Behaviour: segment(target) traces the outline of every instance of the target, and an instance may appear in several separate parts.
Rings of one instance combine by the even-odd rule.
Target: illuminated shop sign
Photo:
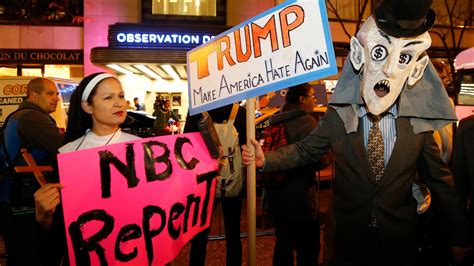
[[[32,63],[55,64],[83,64],[83,50],[46,50],[24,49],[0,49],[0,63]]]
[[[151,33],[125,33],[121,32],[116,35],[116,40],[118,43],[129,44],[181,44],[189,45],[190,44],[197,46],[205,43],[210,40],[214,36],[206,35],[182,34],[169,34],[157,33],[159,34]]]
[[[109,47],[155,49],[159,48],[168,49],[176,49],[189,50],[210,41],[215,36],[226,30],[226,27],[218,26],[187,26],[165,25],[135,24],[123,23],[119,23],[109,26],[109,32],[108,37]]]

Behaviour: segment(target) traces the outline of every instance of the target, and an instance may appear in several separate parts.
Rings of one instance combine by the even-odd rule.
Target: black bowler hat
[[[430,8],[433,0],[382,0],[381,5],[374,10],[374,17],[377,25],[382,31],[391,36],[398,37],[413,37],[421,35],[434,25],[436,15],[433,9]]]

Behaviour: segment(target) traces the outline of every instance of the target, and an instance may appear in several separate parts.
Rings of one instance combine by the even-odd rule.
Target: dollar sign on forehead
[[[374,55],[375,59],[379,59],[383,57],[383,49],[380,47],[379,47],[375,49],[374,53],[375,53]]]

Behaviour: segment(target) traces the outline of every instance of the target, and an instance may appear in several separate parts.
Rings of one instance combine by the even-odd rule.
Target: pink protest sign
[[[58,155],[60,180],[63,185],[62,198],[69,256],[71,265],[163,265],[175,258],[182,247],[197,233],[209,226],[214,198],[215,181],[217,162],[211,158],[199,133],[185,134],[143,139]]]

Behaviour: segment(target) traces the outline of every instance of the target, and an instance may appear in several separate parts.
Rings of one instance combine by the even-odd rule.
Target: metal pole
[[[255,161],[247,167],[247,210],[248,232],[248,266],[256,266],[256,180]],[[254,148],[250,141],[251,139],[255,139],[255,98],[251,98],[246,100],[246,109],[247,123],[246,127],[247,131],[247,145],[250,149],[253,154],[254,152]]]

